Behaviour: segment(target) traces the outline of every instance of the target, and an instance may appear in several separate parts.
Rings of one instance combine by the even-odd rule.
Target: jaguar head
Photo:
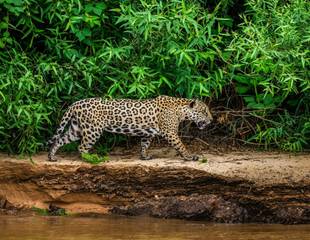
[[[210,111],[208,106],[203,102],[198,100],[193,100],[187,105],[183,107],[183,119],[195,122],[197,126],[199,129],[203,129],[209,124],[210,124],[213,119]]]

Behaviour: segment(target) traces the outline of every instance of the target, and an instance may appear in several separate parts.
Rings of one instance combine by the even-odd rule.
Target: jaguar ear
[[[189,105],[190,108],[194,108],[196,104],[196,100],[192,100]]]

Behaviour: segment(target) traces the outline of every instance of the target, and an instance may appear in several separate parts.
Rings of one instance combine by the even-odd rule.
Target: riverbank
[[[309,154],[291,154],[271,152],[235,151],[224,153],[204,153],[204,158],[208,162],[185,162],[180,159],[171,148],[155,148],[150,151],[156,159],[148,161],[137,160],[137,153],[121,149],[117,149],[111,153],[109,162],[93,165],[83,162],[75,155],[64,154],[59,156],[59,162],[54,163],[48,162],[46,153],[42,153],[32,157],[32,162],[28,159],[18,159],[0,153],[0,212],[7,214],[17,214],[24,210],[36,208],[43,209],[63,209],[70,214],[106,214],[145,215],[166,218],[200,219],[218,222],[244,222],[291,223],[310,223],[310,159]]]

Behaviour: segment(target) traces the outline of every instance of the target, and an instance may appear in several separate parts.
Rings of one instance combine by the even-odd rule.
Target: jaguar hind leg
[[[49,151],[48,156],[49,161],[57,161],[57,159],[55,156],[56,153],[58,149],[62,146],[71,142],[76,141],[80,139],[80,133],[78,127],[72,124],[71,126],[70,124],[69,130],[62,136],[56,137]]]
[[[144,160],[148,160],[152,159],[152,157],[148,155],[147,154],[146,152],[150,145],[153,138],[154,137],[143,137],[141,140],[141,159]]]
[[[84,130],[82,134],[82,137],[81,142],[79,146],[79,151],[81,154],[84,153],[88,153],[93,146],[97,141],[100,138],[102,131],[97,130],[93,131],[88,130]]]

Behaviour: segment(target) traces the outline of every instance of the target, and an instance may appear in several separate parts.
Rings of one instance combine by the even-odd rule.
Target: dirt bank
[[[46,152],[32,157],[32,162],[26,159],[22,160],[2,154],[0,156],[0,208],[2,212],[9,213],[34,207],[50,209],[60,207],[71,213],[85,213],[108,214],[113,213],[129,215],[147,215],[171,218],[204,219],[219,222],[268,222],[291,223],[310,223],[310,157],[306,154],[291,154],[245,151],[239,151],[222,154],[216,153],[204,153],[207,163],[195,162],[183,162],[170,148],[152,149],[151,152],[156,159],[148,161],[137,160],[137,155],[118,149],[111,154],[109,162],[98,165],[92,165],[82,162],[76,155],[61,155],[57,163],[47,162]]]

